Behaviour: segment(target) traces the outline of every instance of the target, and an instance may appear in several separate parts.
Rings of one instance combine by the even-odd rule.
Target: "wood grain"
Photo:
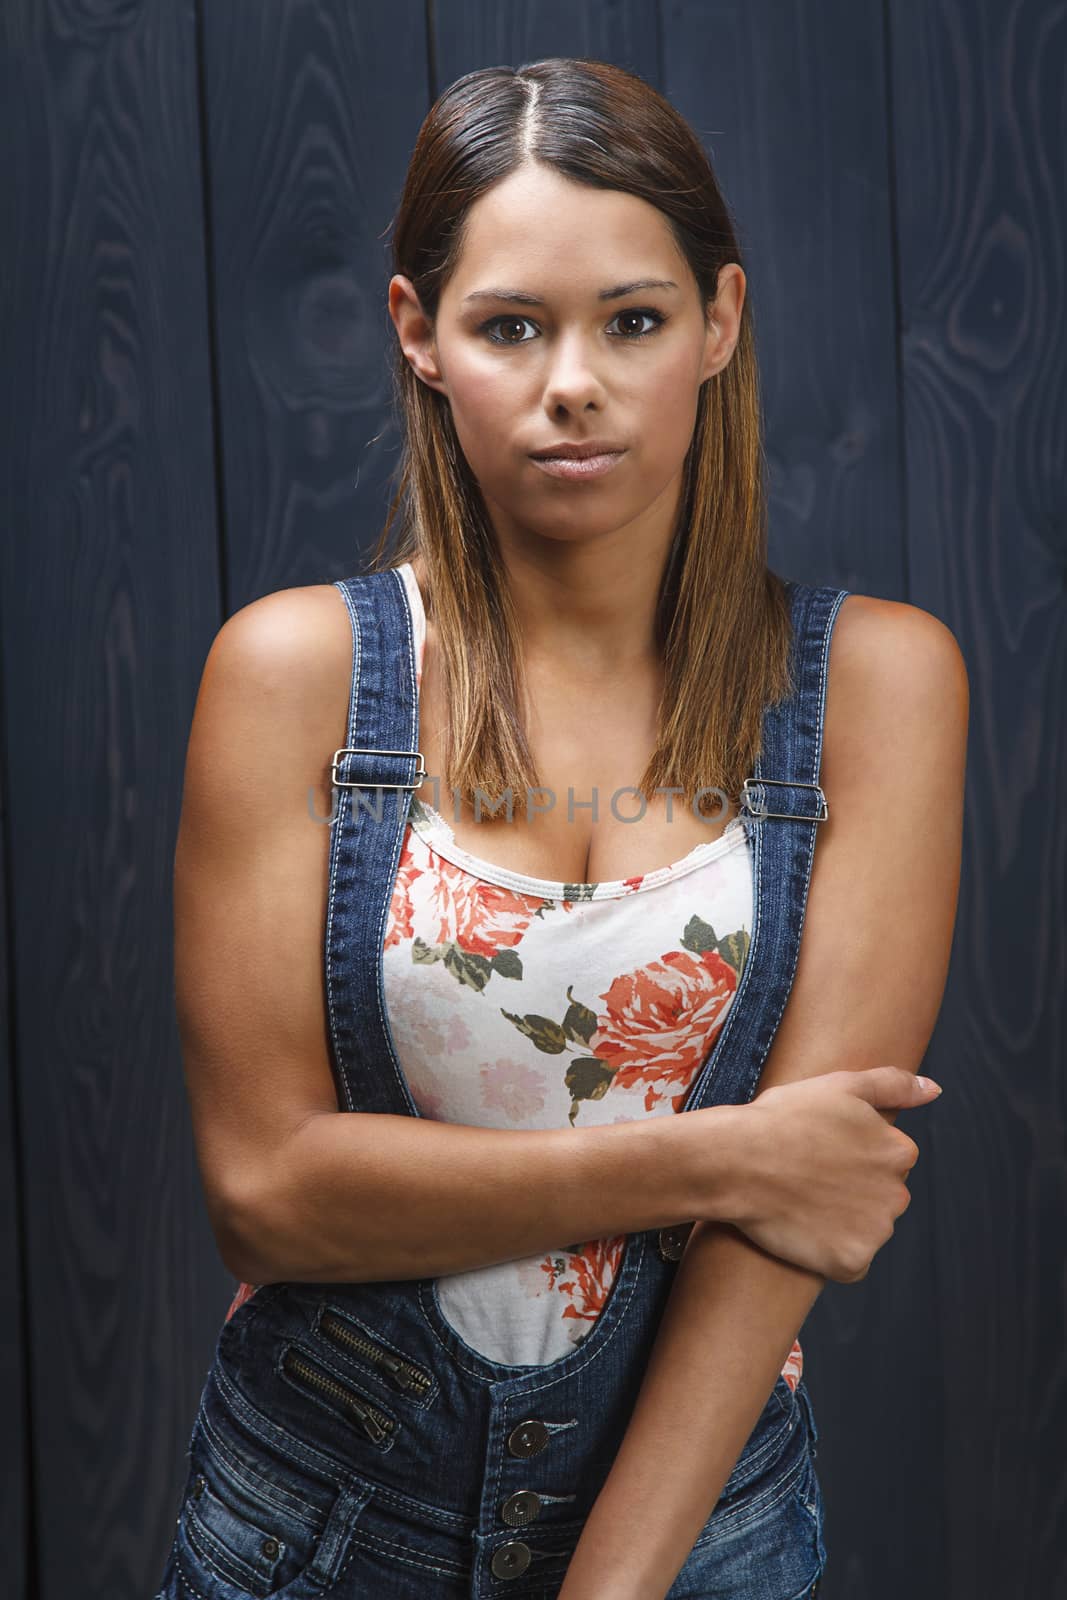
[[[220,618],[213,415],[201,192],[194,17],[188,6],[19,0],[4,8],[5,234],[3,464],[2,628],[15,1078],[28,1293],[26,1366],[32,1433],[32,1522],[2,1545],[4,1593],[29,1600],[147,1595],[174,1524],[188,1432],[229,1285],[212,1248],[195,1166],[173,1013],[169,897],[184,748],[200,667]],[[5,1389],[5,1424],[19,1415],[19,1397]]]

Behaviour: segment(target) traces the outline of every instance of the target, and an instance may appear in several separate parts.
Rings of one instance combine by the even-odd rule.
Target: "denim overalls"
[[[687,1233],[685,1227],[631,1234],[605,1306],[581,1344],[548,1366],[501,1366],[468,1347],[441,1315],[432,1280],[266,1284],[234,1312],[221,1331],[190,1440],[188,1478],[159,1600],[320,1600],[506,1600],[556,1596],[578,1536],[623,1437]],[[413,626],[401,575],[392,570],[337,581],[352,622],[354,650],[347,746],[333,758],[334,801],[324,955],[329,1032],[340,1107],[346,1111],[418,1115],[394,1050],[382,1002],[382,945],[412,789],[421,784]],[[683,1109],[750,1101],[794,978],[817,828],[827,809],[818,781],[831,626],[847,591],[786,581],[793,616],[794,695],[764,713],[763,748],[741,810],[753,852],[754,908],[749,952],[725,1022]],[[668,1600],[802,1600],[815,1594],[826,1557],[821,1493],[813,1464],[817,1431],[803,1379],[794,1391],[779,1377],[712,1513],[669,1592]]]

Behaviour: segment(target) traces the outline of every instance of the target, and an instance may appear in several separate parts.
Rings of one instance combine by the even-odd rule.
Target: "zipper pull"
[[[429,1386],[429,1382],[419,1370],[404,1360],[389,1353],[383,1357],[383,1363],[399,1384],[411,1391],[422,1394]]]
[[[349,1398],[349,1404],[358,1417],[360,1422],[368,1436],[376,1443],[382,1443],[390,1437],[390,1430],[383,1428],[369,1411],[353,1398]]]

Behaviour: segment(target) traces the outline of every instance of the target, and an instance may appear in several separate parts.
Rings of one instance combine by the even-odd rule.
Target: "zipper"
[[[423,1398],[432,1388],[432,1376],[414,1363],[398,1356],[359,1333],[331,1312],[324,1311],[317,1327],[327,1337],[351,1349],[364,1358],[389,1373],[397,1387],[412,1393]]]
[[[341,1406],[359,1425],[373,1442],[379,1445],[389,1443],[396,1428],[396,1422],[380,1409],[356,1394],[353,1390],[321,1372],[307,1361],[298,1351],[291,1347],[285,1353],[282,1363],[284,1370],[298,1377]]]

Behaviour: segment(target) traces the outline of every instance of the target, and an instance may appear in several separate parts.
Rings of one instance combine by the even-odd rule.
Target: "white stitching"
[[[334,1003],[333,924],[336,887],[340,858],[345,806],[350,805],[352,790],[343,788],[338,791],[337,814],[331,839],[328,906],[326,930],[327,999],[331,1035],[337,1046],[337,1063],[342,1095],[348,1110],[353,1111],[344,1059],[340,1050],[340,1037]],[[339,590],[348,613],[352,635],[352,660],[346,742],[350,747],[353,743],[361,656],[358,621],[345,581],[337,580],[333,586]]]
[[[271,1435],[262,1428],[255,1419],[252,1408],[225,1373],[221,1366],[216,1366],[215,1376],[220,1392],[227,1391],[227,1401],[235,1412],[245,1417],[245,1426],[269,1448],[282,1453],[298,1469],[302,1465],[301,1456],[312,1458],[321,1465],[321,1470],[339,1489],[345,1485],[346,1479],[338,1473],[336,1462],[313,1446],[286,1433],[286,1438],[294,1448],[281,1448],[276,1442],[272,1444]]]
[[[818,824],[812,820],[809,824],[809,840],[799,924],[793,946],[793,961],[782,991],[782,999],[775,1017],[768,1042],[761,1055],[749,1095],[758,1085],[760,1074],[790,995],[799,957],[800,944],[806,915],[811,870]],[[809,774],[810,780],[817,783],[821,765],[822,724],[826,682],[826,666],[833,621],[847,592],[839,589],[824,622],[819,666],[820,696],[820,708],[816,723],[816,748]],[[812,605],[817,598],[817,591],[812,588],[803,619],[805,639]],[[735,1011],[732,1005],[725,1026],[729,1025],[730,1017]]]
[[[399,1060],[384,1007],[383,986],[383,944],[386,920],[391,906],[391,891],[382,897],[375,940],[376,955],[374,991],[380,1026],[401,1095],[416,1116],[420,1115]],[[417,688],[414,677],[414,650],[410,602],[402,576],[395,567],[387,570],[400,589],[406,628],[404,659],[407,664],[412,715],[409,721],[409,749],[419,733],[414,720],[417,709]],[[405,830],[402,823],[398,828],[392,859],[390,881],[394,889]],[[392,791],[396,796],[398,820],[401,806],[401,791]]]
[[[281,1511],[299,1515],[298,1507],[311,1514],[315,1527],[326,1522],[329,1512],[302,1497],[296,1490],[280,1488],[260,1474],[252,1463],[247,1462],[239,1453],[240,1445],[231,1445],[210,1420],[203,1409],[197,1420],[202,1435],[210,1452],[214,1452],[226,1469],[253,1487],[254,1496],[261,1494],[265,1501],[264,1510],[267,1514],[273,1505]],[[286,1467],[292,1465],[283,1457],[279,1457],[279,1465]]]
[[[704,1548],[715,1540],[722,1531],[732,1534],[750,1524],[782,1501],[791,1491],[803,1468],[805,1458],[801,1457],[784,1475],[753,1500],[745,1500],[735,1508],[728,1508],[721,1513],[712,1512],[713,1525],[708,1532],[697,1540],[693,1548]]]
[[[376,1534],[357,1524],[352,1533],[353,1542],[359,1542],[372,1553],[380,1554],[399,1561],[407,1560],[409,1564],[433,1570],[444,1576],[461,1578],[467,1576],[469,1567],[459,1563],[453,1563],[446,1557],[421,1556],[417,1551]]]

